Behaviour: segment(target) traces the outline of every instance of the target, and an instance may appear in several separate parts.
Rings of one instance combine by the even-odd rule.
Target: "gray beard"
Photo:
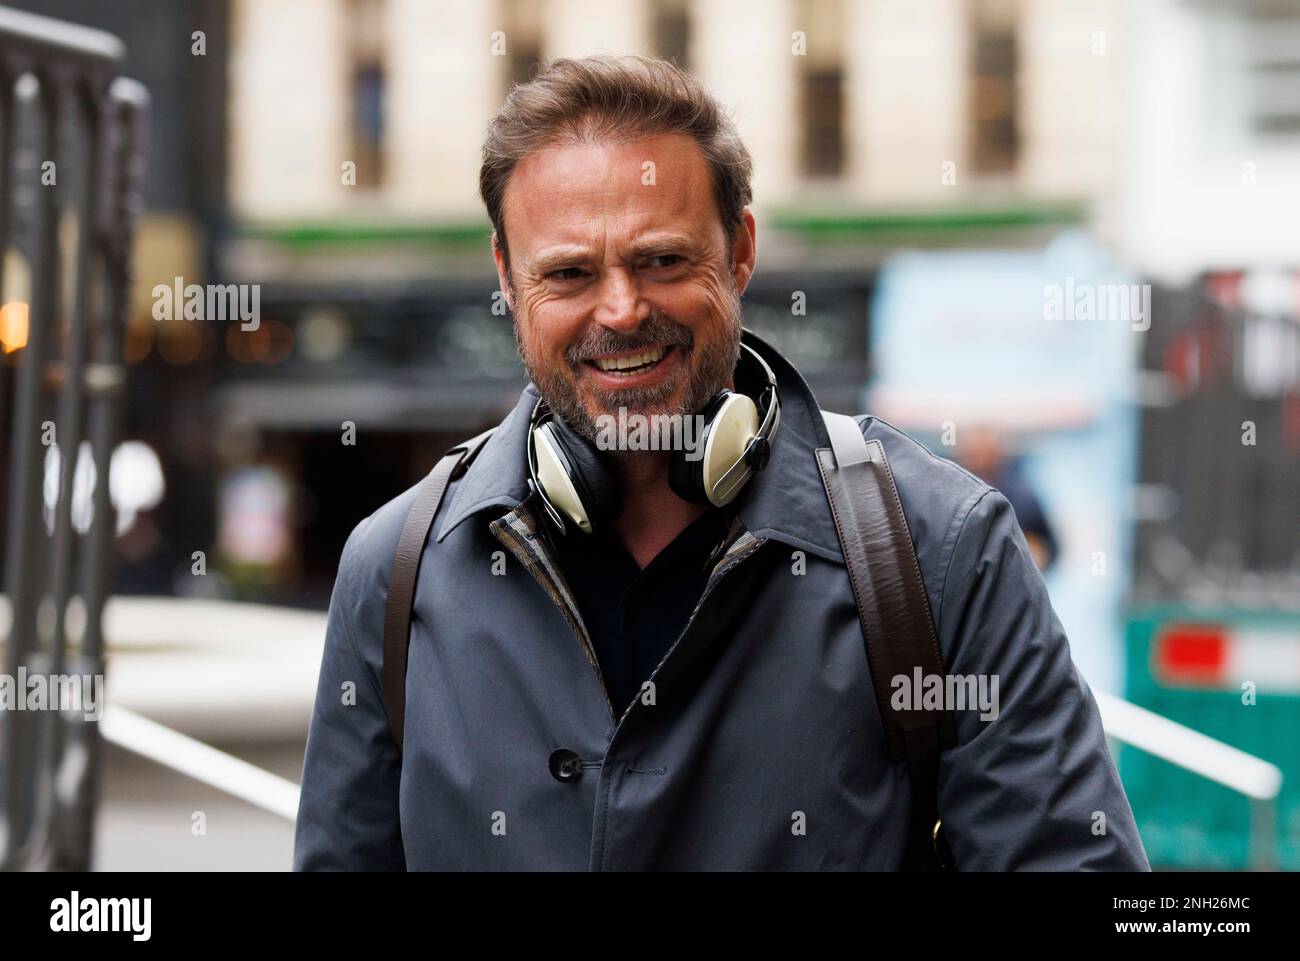
[[[679,404],[667,405],[668,398],[676,384],[671,381],[650,387],[621,389],[610,400],[611,408],[601,412],[616,416],[619,405],[631,413],[689,416],[699,413],[725,387],[739,360],[743,319],[739,295],[733,292],[730,301],[728,336],[723,344],[695,348],[692,330],[655,314],[632,335],[619,335],[604,328],[596,337],[570,348],[566,355],[571,375],[576,378],[579,365],[589,357],[659,346],[673,346],[687,354],[686,360],[691,363],[687,392]],[[577,433],[593,443],[597,442],[599,428],[576,391],[574,382],[552,368],[543,368],[531,362],[520,337],[517,318],[512,319],[518,353],[527,373],[551,411]]]

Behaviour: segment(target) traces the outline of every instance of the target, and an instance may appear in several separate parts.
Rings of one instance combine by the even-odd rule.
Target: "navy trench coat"
[[[579,613],[537,529],[541,512],[527,490],[526,428],[537,394],[531,383],[464,475],[449,486],[423,553],[412,611],[403,753],[391,737],[382,696],[382,632],[387,576],[414,486],[359,522],[345,543],[332,596],[318,690],[306,752],[294,855],[295,870],[896,870],[902,868],[911,804],[907,770],[888,758],[857,613],[813,450],[830,446],[816,400],[800,374],[773,348],[746,332],[777,374],[783,417],[769,463],[737,500],[736,538],[717,561],[692,619],[651,676],[652,686],[630,704],[610,704]],[[913,539],[948,673],[998,679],[997,717],[974,706],[956,714],[957,744],[941,754],[937,803],[960,870],[1150,870],[1090,692],[1071,659],[1069,645],[1005,497],[880,419],[865,418],[864,435],[884,445]],[[552,775],[553,754],[576,754],[576,777]]]

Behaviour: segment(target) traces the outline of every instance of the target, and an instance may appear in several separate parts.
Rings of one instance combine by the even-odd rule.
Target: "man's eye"
[[[651,268],[664,268],[676,266],[684,259],[682,256],[674,254],[665,254],[652,257],[648,263]]]
[[[549,273],[547,278],[558,280],[572,280],[579,279],[582,275],[581,268],[571,267],[569,268],[563,268]]]

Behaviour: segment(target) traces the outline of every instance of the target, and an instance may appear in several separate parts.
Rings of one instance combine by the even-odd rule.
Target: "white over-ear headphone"
[[[700,413],[704,425],[693,446],[672,449],[668,478],[673,491],[685,500],[722,507],[736,498],[754,473],[765,468],[780,421],[780,406],[775,376],[765,359],[743,342],[735,375],[737,390],[723,388]],[[588,534],[619,516],[624,508],[617,481],[594,445],[552,414],[544,400],[538,400],[530,421],[528,452],[530,487],[538,493],[548,519],[563,534],[572,526]],[[757,401],[742,389],[742,385],[758,386]]]

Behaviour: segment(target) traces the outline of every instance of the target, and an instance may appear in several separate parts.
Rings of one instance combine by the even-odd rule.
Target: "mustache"
[[[630,334],[622,334],[603,327],[597,327],[591,336],[567,349],[565,355],[567,361],[573,366],[600,356],[662,346],[675,346],[689,349],[693,345],[694,335],[690,329],[672,321],[652,321],[643,324]]]

